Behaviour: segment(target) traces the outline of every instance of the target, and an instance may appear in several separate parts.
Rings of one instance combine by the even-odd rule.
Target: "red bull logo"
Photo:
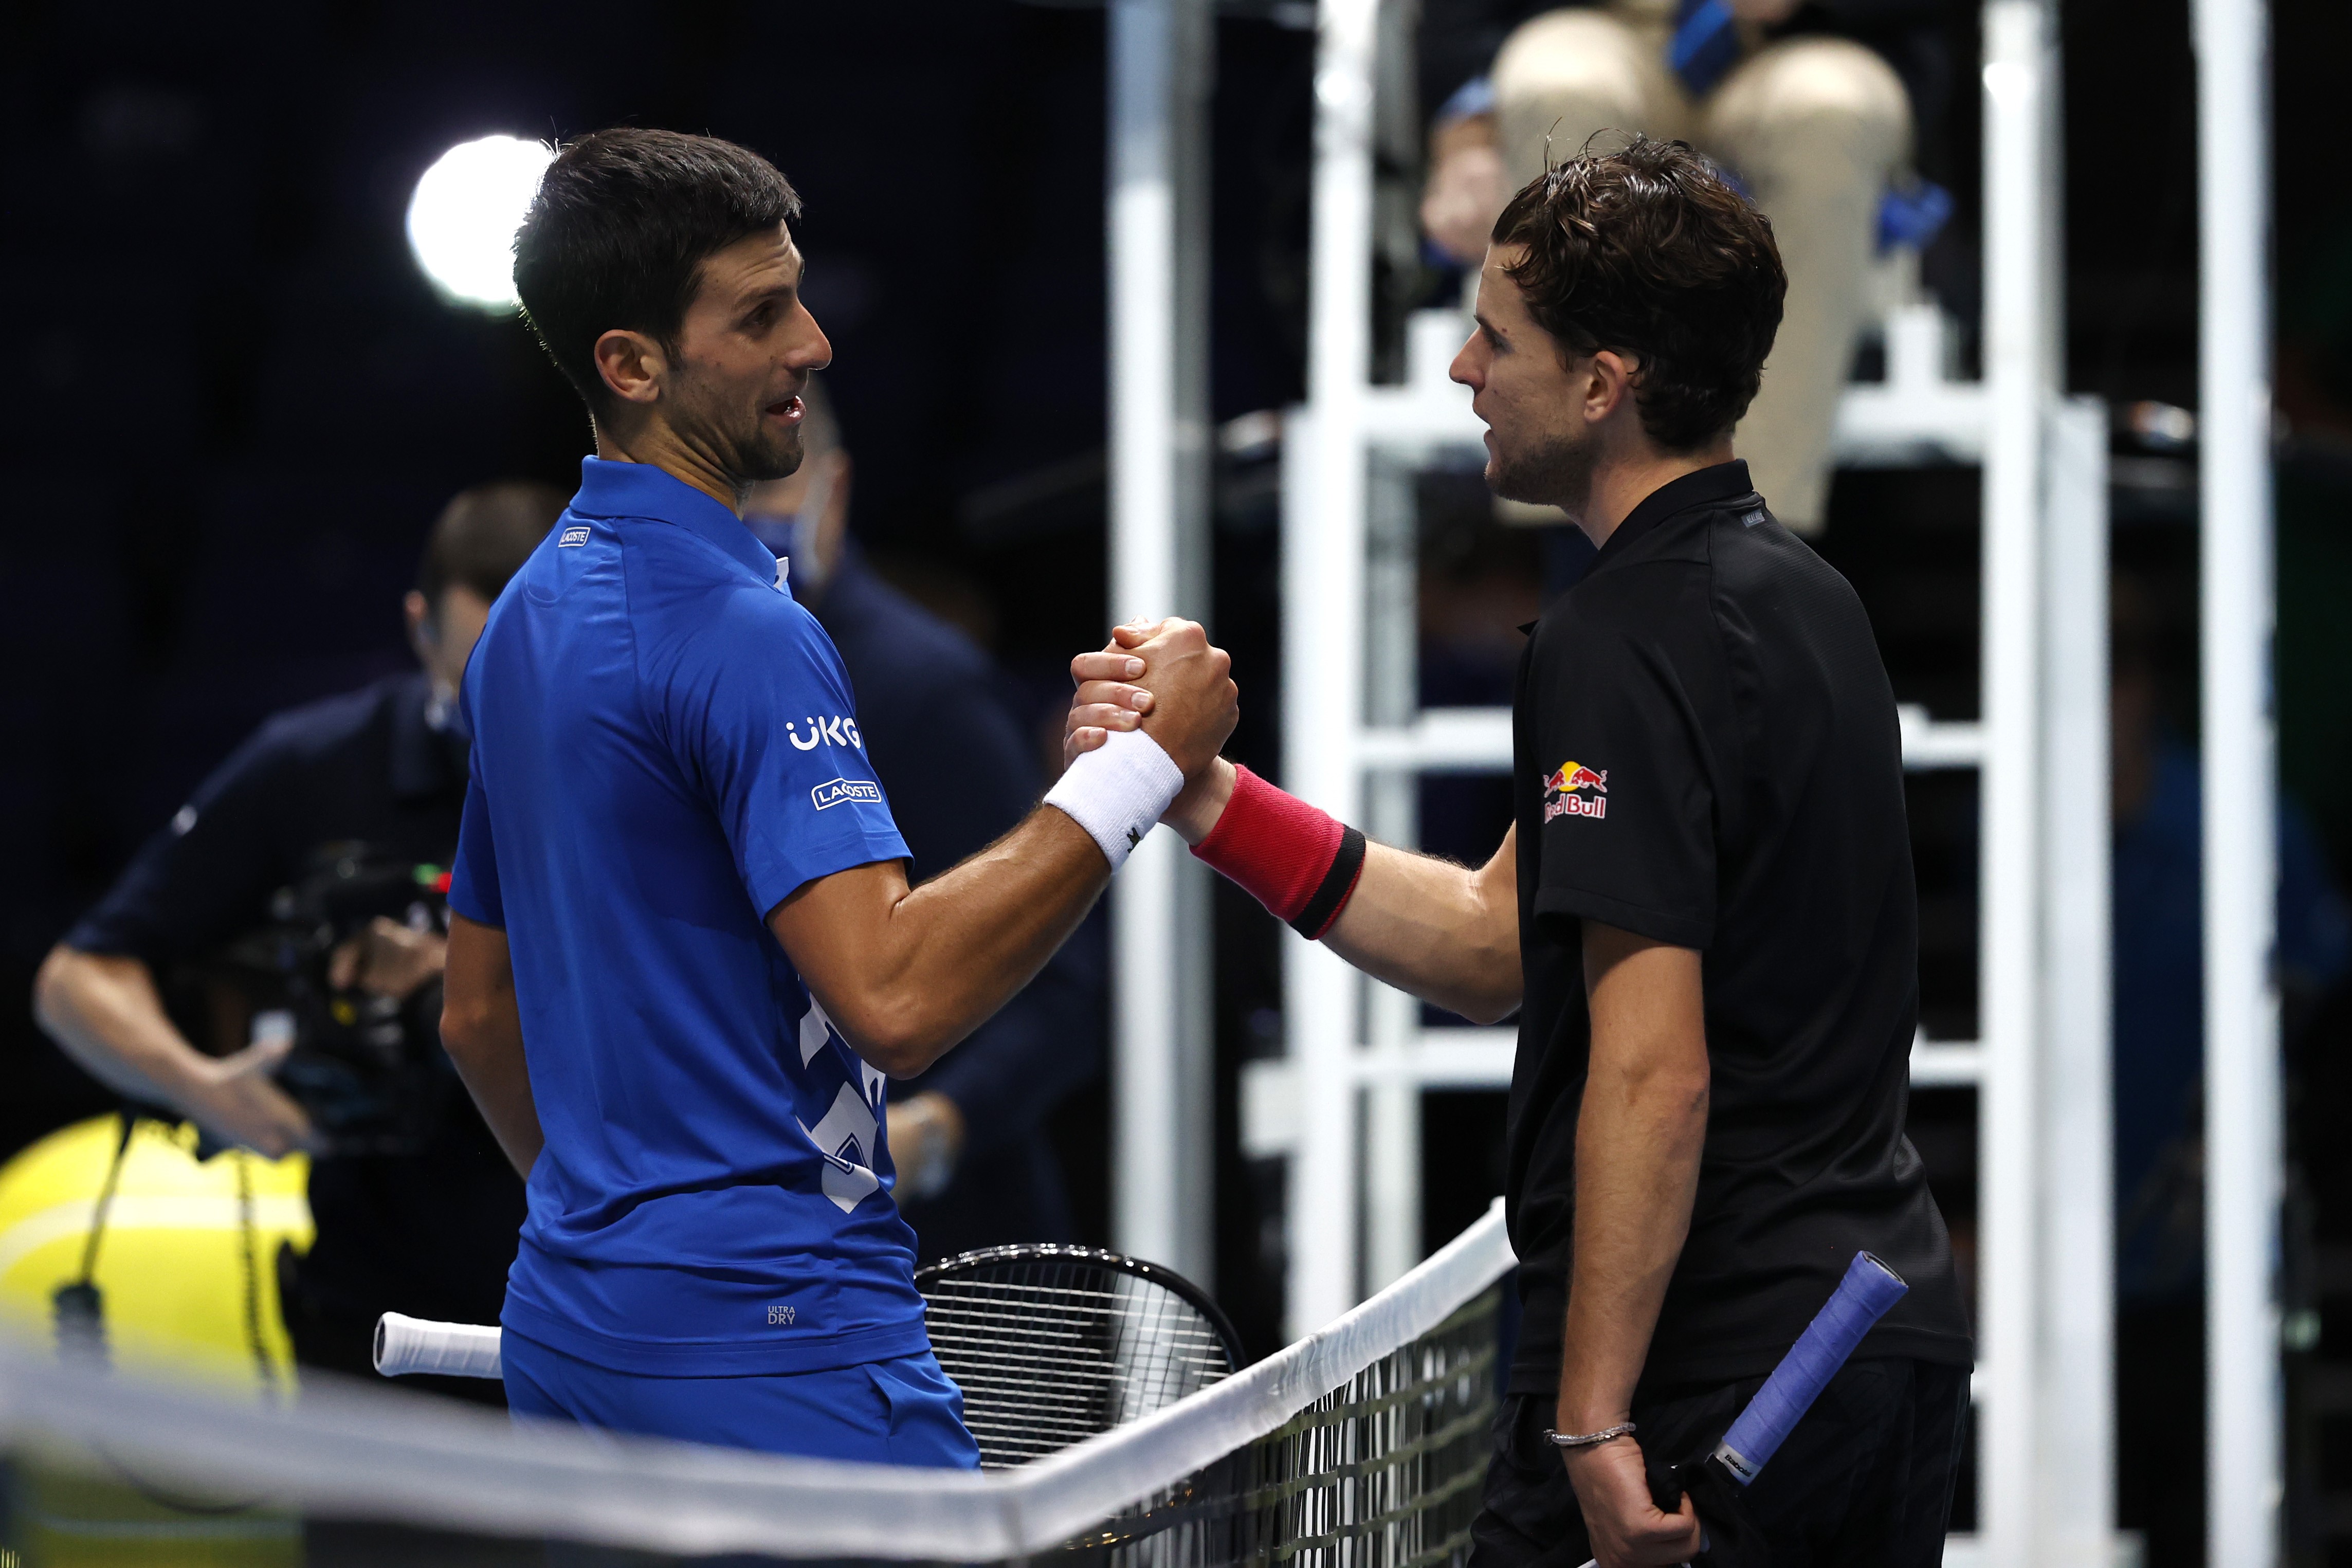
[[[1607,773],[1569,761],[1544,779],[1544,822],[1564,816],[1601,818],[1606,816]]]

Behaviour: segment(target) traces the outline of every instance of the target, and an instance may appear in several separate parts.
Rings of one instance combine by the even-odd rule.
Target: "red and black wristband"
[[[1287,922],[1308,941],[1319,940],[1335,921],[1360,880],[1367,852],[1366,837],[1360,830],[1344,825],[1340,845],[1319,886],[1304,909]]]
[[[1368,849],[1364,835],[1263,780],[1244,767],[1237,767],[1234,791],[1214,829],[1194,849],[1193,854],[1241,887],[1309,941],[1326,934],[1345,907],[1360,878]]]

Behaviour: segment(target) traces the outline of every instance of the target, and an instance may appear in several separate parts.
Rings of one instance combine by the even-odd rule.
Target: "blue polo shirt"
[[[464,700],[475,752],[449,901],[460,914],[508,932],[534,1103],[545,1136],[501,1321],[510,1331],[612,1370],[691,1376],[812,1371],[914,1353],[928,1346],[911,1270],[915,1239],[892,1202],[881,1075],[856,1058],[814,1002],[762,918],[803,883],[855,866],[908,856],[864,748],[846,678],[831,641],[780,580],[776,560],[728,509],[654,467],[588,459],[572,508],[498,600],[465,676]]]

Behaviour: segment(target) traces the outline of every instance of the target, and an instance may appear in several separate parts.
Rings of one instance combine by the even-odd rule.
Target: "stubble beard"
[[[1590,493],[1596,458],[1593,443],[1553,436],[1517,452],[1507,453],[1499,442],[1490,460],[1486,477],[1491,491],[1505,500],[1560,507],[1575,514]]]
[[[706,395],[696,397],[692,430],[680,432],[703,447],[740,493],[759,483],[792,477],[803,463],[804,447],[802,427],[796,425],[778,433],[768,430],[763,403],[738,415],[723,395],[709,395],[712,389],[697,387]]]

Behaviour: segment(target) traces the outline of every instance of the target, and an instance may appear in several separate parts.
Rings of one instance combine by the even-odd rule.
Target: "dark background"
[[[226,7],[18,4],[0,15],[0,287],[14,302],[4,409],[11,458],[0,566],[0,1155],[108,1103],[32,1026],[26,1000],[39,957],[209,767],[268,712],[404,666],[397,603],[437,506],[464,485],[514,475],[570,485],[589,435],[578,405],[518,324],[441,304],[410,262],[401,221],[415,176],[450,143],[491,132],[562,136],[619,121],[716,132],[770,154],[803,192],[809,300],[837,348],[829,384],[857,464],[854,526],[887,573],[991,646],[1049,723],[1068,654],[1102,635],[1104,19],[1098,10],[984,0],[897,5],[358,4]],[[2275,8],[2280,356],[2279,693],[2283,772],[2352,882],[2352,208],[2339,174],[2352,11],[2333,0],[2283,0]],[[2063,6],[2069,383],[2113,403],[2196,404],[2196,201],[2192,67],[2186,0],[2071,0]],[[1302,395],[1311,35],[1268,5],[1219,23],[1212,337],[1216,416],[1283,406]],[[1864,591],[1901,695],[1956,719],[1974,712],[1977,530],[1974,473],[1843,476],[1822,549]],[[1280,1049],[1274,927],[1228,889],[1221,895],[1219,1291],[1256,1350],[1278,1342],[1281,1172],[1238,1158],[1232,1088],[1242,1058]],[[1432,700],[1493,700],[1498,645],[1447,639],[1533,598],[1538,542],[1493,530],[1476,499],[1438,479],[1425,493],[1424,668]],[[1279,776],[1275,465],[1264,455],[1221,461],[1213,627],[1236,656],[1247,714],[1234,754]],[[2196,457],[2117,437],[2116,555],[2163,607],[2172,722],[2194,733]],[[1929,1024],[1963,1038],[1973,1029],[1973,789],[1962,779],[1916,787]],[[1927,276],[1974,340],[1977,153],[1974,7],[1953,5],[1947,117],[1924,130],[1921,163],[1961,204]],[[2296,1120],[2320,1241],[2352,1241],[2352,1184],[2323,1133],[2351,1100],[2347,1008],[2329,1003],[2295,1042]],[[1451,1235],[1499,1184],[1498,1097],[1431,1098],[1429,1237]],[[1920,1139],[1957,1224],[1973,1213],[1973,1143],[1965,1096],[1926,1095]],[[1100,1089],[1058,1118],[1087,1230],[1107,1230]],[[1493,792],[1449,785],[1426,796],[1430,839],[1473,851],[1503,820]],[[1387,279],[1386,300],[1434,300],[1453,285],[1436,273]],[[2309,1443],[2351,1485],[2324,1409]]]

